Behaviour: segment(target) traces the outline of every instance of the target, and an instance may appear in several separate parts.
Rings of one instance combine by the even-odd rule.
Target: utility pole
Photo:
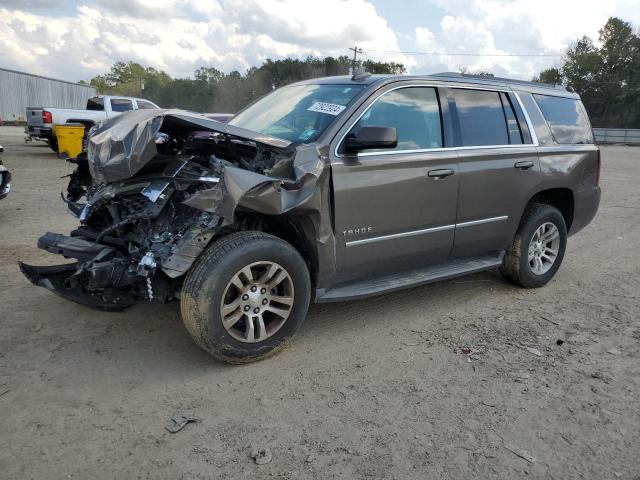
[[[351,70],[351,75],[355,74],[356,68],[357,53],[363,53],[363,50],[356,45],[352,48],[348,48],[354,52],[353,55],[352,65]]]

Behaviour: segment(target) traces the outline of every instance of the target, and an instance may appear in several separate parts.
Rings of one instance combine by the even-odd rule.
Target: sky
[[[114,62],[130,60],[165,71],[175,77],[191,77],[200,66],[211,66],[227,72],[258,66],[267,58],[352,55],[349,47],[363,48],[362,58],[403,63],[411,74],[426,74],[445,71],[490,71],[496,75],[529,80],[543,69],[560,65],[561,55],[570,43],[586,34],[597,42],[599,30],[611,15],[640,26],[640,0],[299,0],[0,0],[0,68],[8,68],[71,81],[85,80],[108,71]]]

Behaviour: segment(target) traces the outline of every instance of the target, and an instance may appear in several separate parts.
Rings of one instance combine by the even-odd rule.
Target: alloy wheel
[[[529,244],[528,253],[528,262],[532,272],[537,275],[543,275],[549,271],[555,263],[560,247],[560,234],[556,225],[550,222],[545,222],[536,229]]]
[[[294,289],[291,277],[285,268],[275,262],[262,261],[253,263],[243,268],[234,275],[227,285],[221,303],[220,312],[224,328],[233,338],[241,342],[250,343],[261,342],[275,334],[284,324],[290,316],[294,301]]]

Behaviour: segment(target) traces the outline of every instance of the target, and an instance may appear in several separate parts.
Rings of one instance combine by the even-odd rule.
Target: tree
[[[492,73],[487,71],[480,70],[476,71],[470,71],[466,68],[468,67],[461,66],[463,67],[459,67],[459,72],[463,75],[468,75],[473,76],[490,78],[494,78],[496,76]]]
[[[559,68],[552,68],[541,72],[537,80],[547,83],[563,84],[576,92],[580,95],[594,126],[603,127],[640,128],[640,37],[631,24],[618,18],[611,17],[599,32],[599,47],[588,37],[584,36],[570,45],[563,57],[563,65]]]
[[[166,108],[174,107],[203,112],[235,112],[274,89],[297,81],[324,76],[344,75],[348,74],[351,63],[347,56],[318,58],[308,57],[304,59],[288,58],[276,60],[267,59],[261,66],[249,68],[244,74],[234,71],[227,74],[211,66],[202,66],[195,71],[192,79],[186,78],[174,79],[164,72],[132,62],[116,62],[107,74],[95,76],[90,83],[100,93],[145,97]],[[390,74],[397,74],[406,72],[404,65],[393,62],[376,62],[367,60],[361,64],[371,73]]]
[[[362,65],[365,69],[367,71],[373,74],[393,74],[397,75],[406,73],[406,69],[404,65],[399,63],[393,62],[375,62],[371,60],[365,60]]]
[[[217,69],[212,67],[200,67],[195,71],[194,76],[196,80],[204,81],[210,85],[215,85],[224,77],[224,73]]]
[[[633,31],[633,27],[629,23],[617,18],[610,18],[605,25],[599,32],[599,39],[602,45],[598,52],[601,60],[600,71],[597,79],[601,102],[600,109],[602,120],[606,124],[620,123],[628,124],[640,118],[637,111],[638,101],[638,85],[640,65],[640,39]]]
[[[550,68],[545,70],[541,71],[539,76],[533,78],[533,81],[547,84],[556,85],[563,85],[563,79],[562,74],[558,68]]]

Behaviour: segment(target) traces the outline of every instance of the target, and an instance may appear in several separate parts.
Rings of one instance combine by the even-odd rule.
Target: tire
[[[233,233],[212,243],[198,259],[187,274],[183,285],[180,303],[182,319],[186,328],[196,343],[215,358],[230,363],[247,363],[260,360],[276,353],[286,347],[306,316],[311,294],[309,271],[304,260],[297,250],[280,238],[260,232],[251,231]],[[238,309],[223,313],[223,308],[234,308],[236,296],[239,303]],[[249,281],[245,273],[247,266],[255,281]],[[257,317],[253,316],[254,309],[262,309]],[[254,292],[249,290],[258,285],[263,286]],[[236,285],[239,280],[243,286],[241,291]],[[270,278],[271,268],[276,272]],[[280,315],[274,314],[271,310],[279,311]],[[249,313],[244,313],[250,303]],[[290,303],[279,303],[279,299]],[[233,321],[240,314],[240,320]],[[281,278],[285,279],[275,284]]]
[[[525,288],[538,288],[544,286],[554,277],[562,262],[566,248],[567,238],[567,232],[564,218],[559,210],[549,205],[532,203],[528,205],[525,210],[515,237],[506,252],[500,271],[505,278],[518,285]],[[548,243],[549,249],[545,247],[544,240],[541,247],[533,238],[551,238],[553,230],[549,225],[555,226],[558,236],[556,241]],[[548,264],[553,251],[558,251],[552,263]],[[534,259],[530,257],[532,251]]]
[[[49,136],[48,142],[47,142],[50,148],[56,153],[60,152],[59,151],[59,148],[57,139],[55,136],[51,136],[50,138]]]

